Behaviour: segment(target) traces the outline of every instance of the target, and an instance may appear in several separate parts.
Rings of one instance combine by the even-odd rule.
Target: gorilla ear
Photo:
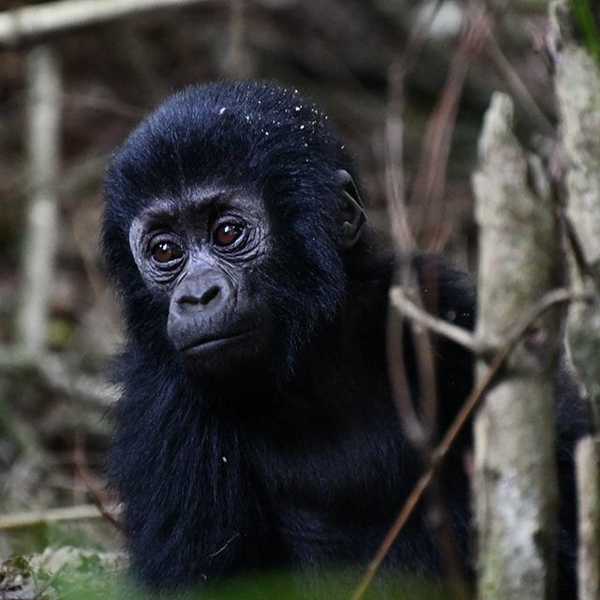
[[[341,243],[344,248],[348,249],[354,246],[359,239],[363,228],[367,220],[362,200],[357,187],[352,177],[346,170],[340,169],[335,174],[336,180],[341,188],[340,209]]]

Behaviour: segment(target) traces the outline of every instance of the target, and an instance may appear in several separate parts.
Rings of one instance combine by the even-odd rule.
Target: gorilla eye
[[[215,244],[222,247],[229,246],[235,242],[243,233],[243,226],[232,223],[224,223],[215,228],[213,235],[213,239]]]
[[[154,261],[161,264],[165,264],[180,259],[183,255],[183,249],[178,245],[169,241],[163,240],[153,245],[151,249],[151,255]]]

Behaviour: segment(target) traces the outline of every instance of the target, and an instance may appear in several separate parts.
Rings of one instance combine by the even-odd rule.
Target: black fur
[[[116,412],[117,426],[111,460],[111,478],[125,504],[125,523],[135,576],[153,588],[180,587],[249,571],[293,566],[305,568],[352,563],[367,564],[422,470],[418,454],[404,438],[390,396],[385,348],[388,289],[395,264],[379,235],[367,228],[357,246],[342,252],[335,241],[336,171],[343,168],[354,175],[353,164],[322,113],[295,92],[256,82],[192,87],[174,96],[143,122],[116,154],[107,174],[103,247],[109,271],[122,295],[128,345],[118,364],[123,393]],[[166,305],[144,285],[130,251],[127,232],[135,216],[157,197],[180,198],[206,185],[240,187],[265,199],[275,249],[253,276],[262,301],[271,308],[277,333],[270,359],[260,368],[251,363],[220,379],[190,373],[166,336]],[[425,295],[433,295],[435,312],[465,328],[473,327],[475,300],[468,278],[433,258],[421,257],[413,260]],[[426,522],[426,509],[422,504],[402,532],[386,564],[413,574],[437,577],[443,571],[437,541]],[[435,340],[442,431],[471,387],[471,360],[466,352],[446,341]],[[469,497],[461,452],[454,452],[441,474],[442,489],[465,568],[469,569]],[[419,395],[410,341],[406,337],[405,352],[413,393]],[[570,486],[572,440],[562,450],[565,482]],[[576,438],[584,418],[565,425],[564,438]],[[572,536],[568,535],[565,552],[571,552]]]

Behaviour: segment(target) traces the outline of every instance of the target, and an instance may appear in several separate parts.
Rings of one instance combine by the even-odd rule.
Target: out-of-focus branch
[[[11,514],[0,516],[0,531],[24,528],[60,522],[106,518],[96,505],[80,505],[64,508],[60,508]],[[118,512],[112,510],[110,514],[113,519],[116,519]]]
[[[21,292],[21,306],[18,317],[20,342],[28,352],[34,354],[42,351],[46,342],[48,309],[53,274],[58,222],[57,187],[60,147],[61,84],[57,61],[50,46],[38,46],[29,51],[27,65],[28,87],[28,147],[32,195],[28,210],[28,223],[23,250],[23,274],[24,280]]]
[[[486,48],[487,54],[494,64],[496,68],[507,84],[510,91],[529,116],[536,124],[539,130],[546,135],[552,136],[554,133],[554,127],[539,106],[531,93],[500,47],[496,38],[492,33],[487,40]]]
[[[424,327],[437,334],[447,338],[477,354],[481,351],[474,336],[466,330],[460,327],[451,324],[446,321],[434,317],[418,306],[407,297],[401,287],[395,286],[390,289],[390,300],[395,309],[405,316],[419,325]]]
[[[247,4],[247,0],[230,0],[229,4],[230,16],[228,37],[226,49],[222,67],[224,73],[229,77],[233,79],[241,79],[248,78],[251,74],[253,70],[253,62],[251,52],[246,43],[245,37],[247,32],[246,14]]]
[[[393,242],[402,253],[407,253],[415,248],[415,242],[409,225],[406,206],[406,192],[404,168],[404,95],[405,61],[391,66],[389,70],[389,76],[390,94],[384,132],[385,154],[385,175],[387,210]]]
[[[587,393],[590,403],[595,435],[587,437],[579,442],[576,452],[579,539],[578,568],[579,600],[597,600],[600,587],[600,363],[600,213],[600,83],[600,70],[594,56],[580,44],[574,30],[573,15],[574,3],[558,0],[550,4],[550,22],[549,45],[555,60],[555,87],[559,108],[563,148],[567,159],[566,172],[568,233],[571,246],[570,266],[571,286],[578,291],[590,289],[595,292],[595,302],[587,305],[570,307],[567,330],[573,364],[582,389]]]
[[[208,0],[64,0],[55,2],[48,2],[43,4],[23,7],[0,13],[0,44],[9,45],[14,45],[30,41],[34,39],[89,25],[165,8],[176,8],[194,4],[198,4]]]
[[[556,366],[561,340],[561,315],[555,312],[537,320],[507,361],[504,377],[488,394],[475,422],[475,512],[478,530],[479,567],[478,571],[479,597],[488,600],[515,598],[534,600],[551,596],[554,584],[558,497],[555,467],[553,392],[552,373]],[[539,159],[526,156],[513,133],[513,103],[507,96],[495,93],[486,116],[480,143],[480,167],[473,179],[480,236],[479,293],[477,336],[484,346],[492,345],[523,312],[556,286],[560,273],[560,232],[554,199],[543,179],[543,172]],[[479,377],[487,379],[488,364],[480,359],[478,366]]]
[[[409,39],[403,55],[390,66],[388,74],[390,92],[384,133],[386,196],[387,210],[394,246],[401,255],[408,255],[415,247],[415,241],[410,228],[407,211],[404,166],[404,90],[406,74],[413,68],[426,41],[432,24],[442,3],[436,0],[431,4],[429,16],[421,20]],[[427,333],[414,335],[419,369],[419,381],[422,385],[424,411],[423,424],[418,416],[410,393],[404,361],[403,341],[404,331],[403,319],[397,310],[390,310],[387,325],[387,348],[389,372],[393,396],[399,412],[401,424],[408,439],[421,452],[425,451],[429,435],[434,426],[437,401],[435,393],[432,355]],[[394,278],[403,286],[409,286],[413,277],[409,263],[401,264]]]
[[[70,397],[102,406],[110,406],[116,401],[118,394],[116,388],[105,381],[92,377],[71,372],[59,358],[50,354],[40,354],[32,355],[18,348],[2,347],[0,351],[0,373],[7,373],[11,375],[16,375],[20,372],[39,377],[51,389],[65,394]]]
[[[485,8],[478,7],[472,9],[471,13],[467,15],[468,21],[458,47],[452,59],[448,75],[439,101],[428,122],[418,169],[411,197],[410,205],[422,205],[420,233],[427,230],[432,214],[436,215],[436,220],[440,221],[440,213],[443,209],[442,199],[445,191],[448,157],[458,111],[459,103],[473,57],[480,53],[489,33],[489,25]],[[429,239],[426,244],[429,249],[438,245],[438,239]]]

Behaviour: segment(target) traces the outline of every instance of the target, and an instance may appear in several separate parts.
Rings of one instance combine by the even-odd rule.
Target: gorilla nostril
[[[206,309],[211,305],[211,309],[215,307],[210,304],[221,296],[222,288],[219,284],[209,285],[207,286],[193,286],[184,291],[175,301],[179,307],[179,310],[184,312],[201,310]]]
[[[218,296],[220,292],[220,288],[216,285],[211,287],[203,293],[200,299],[200,303],[206,306],[214,299]]]
[[[177,299],[177,303],[183,308],[190,308],[195,307],[200,308],[208,306],[214,299],[218,297],[221,291],[220,287],[217,285],[213,285],[205,291],[201,293],[183,294]]]

